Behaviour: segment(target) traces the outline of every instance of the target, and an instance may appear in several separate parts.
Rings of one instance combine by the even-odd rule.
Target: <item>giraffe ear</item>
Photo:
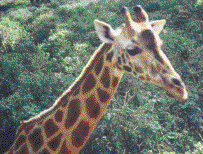
[[[116,32],[115,31],[110,25],[104,22],[98,20],[94,20],[95,27],[98,37],[99,35],[100,40],[104,42],[105,43],[113,43],[114,41],[114,37]]]
[[[166,24],[166,20],[164,19],[160,20],[158,20],[150,22],[151,25],[154,31],[158,34],[160,34],[160,33],[163,29],[164,25]]]

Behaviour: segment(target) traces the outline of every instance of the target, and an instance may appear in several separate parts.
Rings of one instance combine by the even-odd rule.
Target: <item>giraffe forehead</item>
[[[144,41],[144,45],[146,45],[150,43],[151,45],[153,44],[155,46],[161,46],[162,44],[162,42],[158,35],[155,33],[149,21],[144,23],[137,23],[133,21],[132,22],[132,28],[134,29],[135,33],[133,36],[129,37],[127,30],[127,28],[125,24],[121,24],[117,29],[119,31],[121,31],[120,36],[118,36],[118,39],[121,44],[123,44],[124,47],[129,46],[127,45],[131,44],[132,40],[134,40],[134,44],[136,41],[136,44],[143,43]]]
[[[128,53],[132,56],[134,57],[134,55],[138,55],[137,59],[138,58],[142,58],[143,54],[142,55],[141,57],[139,56],[141,53],[146,53],[148,57],[148,59],[151,59],[152,57],[159,61],[162,64],[166,63],[163,61],[165,61],[162,55],[164,54],[160,47],[162,43],[161,40],[157,34],[149,27],[151,29],[144,29],[136,35],[130,38],[129,39],[127,35],[125,35],[125,30],[127,29],[123,29],[123,34],[120,36],[119,41],[119,42],[124,50],[122,50],[122,52],[129,51]],[[131,47],[133,50],[130,51],[129,47]],[[133,52],[135,54],[130,54],[129,52]]]
[[[133,21],[132,21],[131,25],[132,23],[132,27],[137,33],[141,33],[140,32],[145,30],[148,29],[152,29],[151,24],[150,25],[149,21],[145,22],[137,23]]]
[[[159,36],[155,33],[151,26],[149,22],[145,22],[147,23],[139,24],[135,23],[134,25],[137,25],[133,27],[137,27],[137,31],[136,35],[131,38],[131,41],[135,43],[137,46],[141,45],[144,51],[150,51],[150,54],[153,54],[155,58],[159,60],[162,64],[163,62],[163,57],[162,59],[160,55],[163,54],[161,50],[160,50],[162,43],[162,41]]]

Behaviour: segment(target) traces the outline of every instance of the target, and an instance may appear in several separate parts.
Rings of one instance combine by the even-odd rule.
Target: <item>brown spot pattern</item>
[[[131,68],[127,66],[123,66],[123,67],[127,72],[131,72],[133,70]]]
[[[129,62],[130,67],[133,67],[131,62]]]
[[[166,74],[167,72],[164,68],[162,71],[163,74]]]
[[[144,80],[145,80],[144,76],[140,75],[142,76],[139,76],[139,79]]]
[[[66,139],[63,143],[62,147],[59,153],[62,154],[71,154],[71,151],[67,149],[66,144]]]
[[[49,146],[51,150],[56,151],[60,144],[62,135],[61,132],[59,135],[54,138],[50,141],[49,141],[47,145]]]
[[[35,123],[33,121],[29,121],[31,122],[25,124],[24,123],[25,127],[24,129],[26,133],[27,135],[30,131],[31,129],[32,131],[32,127],[33,128]]]
[[[120,70],[122,70],[118,63],[116,63],[116,67]]]
[[[126,60],[124,54],[122,54],[122,57],[123,63],[126,63]]]
[[[102,75],[101,80],[101,82],[105,88],[109,88],[110,84],[110,80],[109,69],[108,67],[105,67],[104,72]]]
[[[154,35],[152,31],[148,29],[146,30],[145,30],[141,33],[141,37],[142,37],[144,42],[145,42],[147,48],[152,51],[156,59],[163,64],[163,60],[160,55],[158,50]]]
[[[146,75],[146,80],[149,81],[151,80],[151,78],[147,73]]]
[[[67,103],[68,105],[69,99],[69,95],[71,94],[68,93],[62,97],[60,101],[60,102],[62,106],[62,107],[66,107]]]
[[[25,124],[23,124],[25,123],[21,124],[17,131],[17,132],[16,136],[20,136],[18,135],[24,130]]]
[[[153,76],[157,75],[158,71],[152,63],[151,65],[151,73]]]
[[[97,90],[101,103],[102,101],[103,103],[107,101],[110,97],[110,95],[105,91],[99,88]]]
[[[73,96],[75,96],[79,94],[80,90],[80,88],[78,86],[73,93]]]
[[[141,36],[143,40],[145,43],[146,47],[150,50],[154,51],[157,47],[155,42],[155,38],[153,32],[151,30],[147,29],[148,30],[145,30],[141,32]]]
[[[118,57],[118,64],[121,64],[121,59],[122,58]]]
[[[174,88],[174,85],[172,84],[168,84],[170,88]]]
[[[86,79],[82,88],[83,94],[89,92],[93,87],[94,89],[94,87],[96,84],[96,80],[93,75],[93,74],[90,73]]]
[[[38,154],[50,154],[48,150],[45,148]]]
[[[41,133],[41,129],[35,129],[28,137],[28,141],[29,141],[34,151],[36,151],[40,149],[43,144],[43,137]],[[40,125],[43,121],[38,119],[35,120],[33,120],[28,123],[22,124],[18,130],[17,135],[18,136],[24,129],[27,134],[33,129],[33,128],[37,121]],[[75,91],[74,88],[69,92],[63,97],[61,99],[58,103],[64,107],[66,107],[67,104],[69,104],[68,101],[69,96],[73,94],[75,95],[79,93],[79,91]],[[103,53],[107,51],[111,48],[112,44],[104,44],[100,49],[96,55],[96,57],[101,57]],[[97,59],[92,61],[90,67],[88,67],[86,72],[85,73],[84,77],[78,82],[79,84],[80,85],[84,80],[87,76],[89,71],[93,69],[95,67],[92,64],[96,63]],[[28,149],[26,144],[22,146],[22,148],[15,154],[25,154],[29,153]],[[47,149],[45,149],[40,153],[48,153]],[[10,152],[13,152],[14,147],[12,147]],[[73,87],[77,87],[78,84],[76,83],[77,85]],[[49,115],[51,113],[50,111]]]
[[[137,74],[134,70],[133,73],[136,77],[137,75]]]
[[[72,143],[75,147],[79,147],[83,145],[86,138],[87,138],[89,131],[90,128],[88,122],[83,121],[82,120],[74,131],[73,130],[72,137]]]
[[[73,126],[80,114],[80,101],[77,99],[73,100],[72,100],[69,105],[68,110],[67,118],[65,122],[65,128],[68,129],[72,126]]]
[[[40,149],[43,144],[43,138],[42,134],[41,129],[37,129],[39,128],[36,129],[32,132],[33,133],[29,135],[28,139],[34,152],[36,152]]]
[[[115,76],[112,83],[114,88],[115,87],[119,84],[118,83],[119,79],[116,77]]]
[[[57,122],[61,122],[63,117],[63,112],[60,110],[58,110],[55,115],[55,119]]]
[[[17,136],[19,136],[22,131],[25,130],[25,131],[27,135],[30,131],[30,129],[31,131],[34,126],[34,122],[32,121],[33,122],[25,123],[21,124],[17,131],[16,137]]]
[[[161,76],[163,83],[168,86],[168,83],[165,77]]]
[[[161,70],[161,64],[159,63],[157,63],[156,66],[157,71],[160,72]]]
[[[144,73],[143,69],[139,66],[134,66],[136,72],[139,73]]]
[[[80,88],[81,80],[78,80],[75,84],[71,89],[71,91],[67,94],[75,96],[79,94],[80,90]]]
[[[112,61],[113,55],[115,53],[111,52],[108,54],[107,55],[106,60],[110,62]]]
[[[9,150],[8,154],[13,154],[14,152],[13,151],[13,147],[10,149]]]
[[[44,128],[46,135],[48,138],[55,134],[58,130],[59,129],[57,125],[54,123],[53,119],[50,119],[46,121],[45,124]]]
[[[16,154],[28,154],[29,152],[26,144],[24,145],[23,146],[18,152],[14,153]]]
[[[125,54],[127,59],[130,59],[129,55],[127,54]]]
[[[89,97],[86,101],[86,106],[87,112],[91,119],[92,118],[97,118],[100,113],[100,107],[94,96],[93,95]]]
[[[95,66],[95,71],[97,76],[101,71],[103,66],[103,55],[98,61]]]
[[[16,142],[15,141],[15,146],[14,150],[17,150],[24,142],[25,144],[26,138],[24,135],[20,135]]]

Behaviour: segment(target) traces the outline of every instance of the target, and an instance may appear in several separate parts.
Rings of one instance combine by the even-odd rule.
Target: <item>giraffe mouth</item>
[[[173,92],[172,92],[168,90],[166,90],[166,94],[170,97],[176,98],[176,97]]]
[[[188,97],[187,91],[186,91],[184,87],[183,89],[182,87],[181,92],[180,91],[176,92],[176,91],[170,89],[166,89],[166,94],[170,97],[172,97],[182,101],[185,101]]]
[[[189,97],[188,96],[185,85],[178,80],[174,78],[173,78],[171,82],[169,82],[169,81],[166,77],[162,76],[161,76],[164,86],[165,84],[164,88],[166,92],[166,94],[170,97],[176,98],[176,99],[184,101],[185,100]]]

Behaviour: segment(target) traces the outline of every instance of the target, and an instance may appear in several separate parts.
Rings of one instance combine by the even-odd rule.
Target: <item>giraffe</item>
[[[109,24],[96,19],[94,22],[96,31],[101,41],[103,42],[95,52],[82,72],[75,82],[56,100],[52,107],[42,112],[38,115],[22,123],[18,129],[14,143],[6,154],[29,154],[33,153],[44,154],[49,154],[53,153],[60,154],[78,154],[97,125],[107,107],[117,88],[122,77],[125,72],[129,73],[142,80],[156,85],[164,89],[169,96],[183,101],[187,99],[188,96],[186,88],[179,74],[174,69],[166,56],[161,49],[162,41],[159,36],[166,22],[165,20],[149,21],[148,15],[140,5],[133,7],[136,18],[135,22],[132,20],[129,9],[127,7],[123,7],[121,11],[126,21],[122,24],[117,29],[113,29]]]

